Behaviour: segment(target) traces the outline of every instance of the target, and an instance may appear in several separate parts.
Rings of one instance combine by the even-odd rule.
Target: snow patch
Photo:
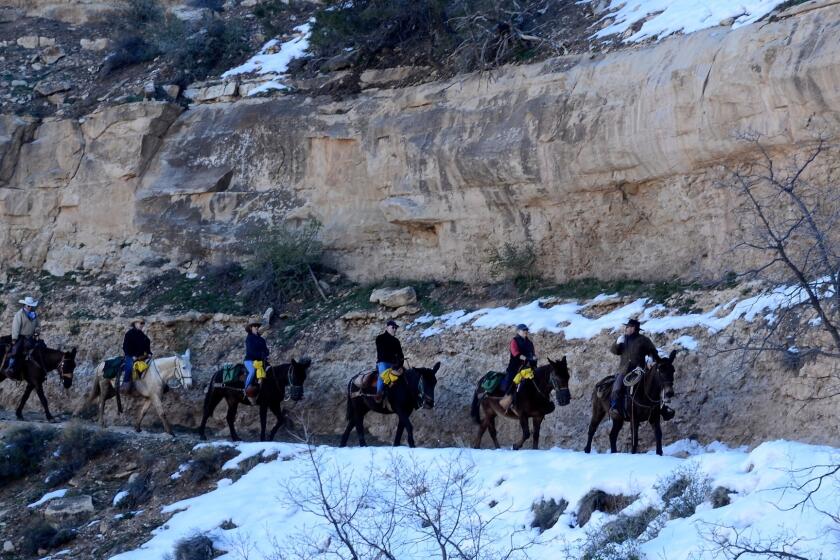
[[[255,73],[261,75],[273,73],[283,75],[287,72],[288,67],[292,60],[306,56],[311,34],[312,22],[308,22],[294,28],[295,36],[288,41],[282,43],[276,39],[270,40],[261,48],[259,52],[241,65],[226,71],[222,75],[223,79],[243,74]],[[288,88],[278,79],[272,79],[249,91],[249,96],[272,90],[283,90]]]
[[[125,498],[129,496],[129,492],[127,491],[119,491],[114,497],[112,503],[113,506],[118,506]]]
[[[611,0],[604,18],[613,18],[613,23],[597,32],[594,37],[603,38],[617,34],[623,34],[639,21],[645,20],[640,29],[625,39],[624,42],[636,42],[655,37],[660,39],[678,32],[686,34],[727,23],[736,28],[756,22],[767,15],[784,0]]]
[[[57,498],[61,498],[65,496],[68,491],[67,489],[61,489],[50,492],[48,492],[37,501],[27,505],[28,508],[35,508],[53,499]]]
[[[590,339],[605,331],[615,330],[629,319],[636,317],[643,323],[643,329],[650,333],[661,333],[699,327],[705,328],[712,334],[721,331],[739,319],[751,321],[767,312],[801,303],[805,296],[803,291],[795,286],[781,286],[755,296],[741,300],[732,300],[716,307],[705,313],[673,314],[671,310],[660,304],[650,305],[649,299],[641,298],[595,318],[588,317],[582,313],[593,305],[615,296],[601,295],[586,303],[568,302],[547,306],[552,300],[542,299],[514,308],[503,307],[487,308],[472,311],[458,310],[440,316],[424,315],[413,321],[418,325],[433,324],[421,332],[421,337],[428,337],[440,334],[448,329],[468,325],[477,328],[491,329],[525,323],[532,332],[541,331],[563,334],[566,339]],[[689,349],[692,339],[685,337],[682,345]]]

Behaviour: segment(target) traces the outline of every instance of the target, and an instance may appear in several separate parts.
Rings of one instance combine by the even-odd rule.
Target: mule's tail
[[[476,424],[481,422],[480,408],[479,391],[478,388],[475,389],[473,398],[471,406],[471,412],[470,414]]]

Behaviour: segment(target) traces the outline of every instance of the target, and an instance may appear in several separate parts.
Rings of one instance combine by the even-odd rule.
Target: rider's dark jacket
[[[612,345],[610,349],[612,353],[620,356],[620,360],[618,369],[618,373],[625,374],[637,367],[645,365],[645,357],[649,356],[659,363],[660,359],[656,348],[650,339],[645,336],[638,333],[630,335],[625,335],[624,342],[620,344],[616,342]]]
[[[246,338],[245,344],[246,348],[245,357],[245,361],[267,361],[270,354],[265,339],[260,335],[253,333],[249,333]]]
[[[521,336],[517,335],[511,340],[510,347],[510,356],[508,365],[506,371],[509,374],[515,374],[522,366],[523,362],[519,355],[524,355],[527,362],[533,367],[536,361],[534,344],[529,338],[525,338]]]
[[[390,364],[397,368],[402,368],[404,360],[403,351],[399,340],[388,332],[384,332],[375,339],[377,358],[377,363],[383,362]]]
[[[123,347],[123,351],[126,356],[137,357],[151,354],[150,344],[150,340],[143,331],[132,326],[126,333],[124,337]]]

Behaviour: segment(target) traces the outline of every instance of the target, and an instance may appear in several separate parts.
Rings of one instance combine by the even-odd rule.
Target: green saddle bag
[[[225,384],[231,383],[237,380],[238,376],[238,369],[237,364],[224,364],[222,367],[222,383]]]
[[[505,372],[491,371],[487,373],[482,382],[481,385],[482,390],[487,393],[492,393],[497,390],[502,380],[505,376]]]
[[[124,358],[119,356],[105,360],[104,364],[103,373],[103,377],[106,379],[115,379],[124,366]]]

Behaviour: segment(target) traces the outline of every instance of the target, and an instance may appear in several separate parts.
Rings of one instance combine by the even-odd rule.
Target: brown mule
[[[651,366],[636,386],[633,398],[626,415],[631,419],[632,439],[631,452],[636,453],[638,449],[638,429],[641,422],[648,421],[653,428],[656,440],[656,454],[663,455],[661,422],[664,402],[662,396],[669,400],[674,394],[674,379],[675,369],[673,365],[677,350],[673,350],[668,357],[662,358],[660,363]],[[592,396],[592,414],[589,426],[587,443],[584,452],[590,453],[593,439],[598,427],[610,410],[610,389],[615,376],[608,376],[597,383]],[[612,428],[609,435],[611,452],[617,453],[617,438],[625,419],[613,420]]]
[[[472,402],[471,416],[480,425],[474,443],[474,448],[480,448],[482,438],[485,431],[489,432],[495,447],[500,449],[495,422],[497,416],[519,420],[522,430],[522,438],[514,445],[514,449],[520,449],[531,435],[528,419],[533,419],[533,448],[538,449],[541,424],[545,416],[554,410],[554,405],[551,401],[551,392],[554,391],[557,405],[564,406],[570,403],[569,381],[570,376],[565,355],[560,361],[556,362],[549,359],[549,364],[536,368],[533,379],[523,381],[516,398],[516,406],[508,408],[501,404],[502,396],[498,394],[484,395],[481,387],[486,375],[479,380]],[[484,410],[484,418],[481,417],[481,410]]]

